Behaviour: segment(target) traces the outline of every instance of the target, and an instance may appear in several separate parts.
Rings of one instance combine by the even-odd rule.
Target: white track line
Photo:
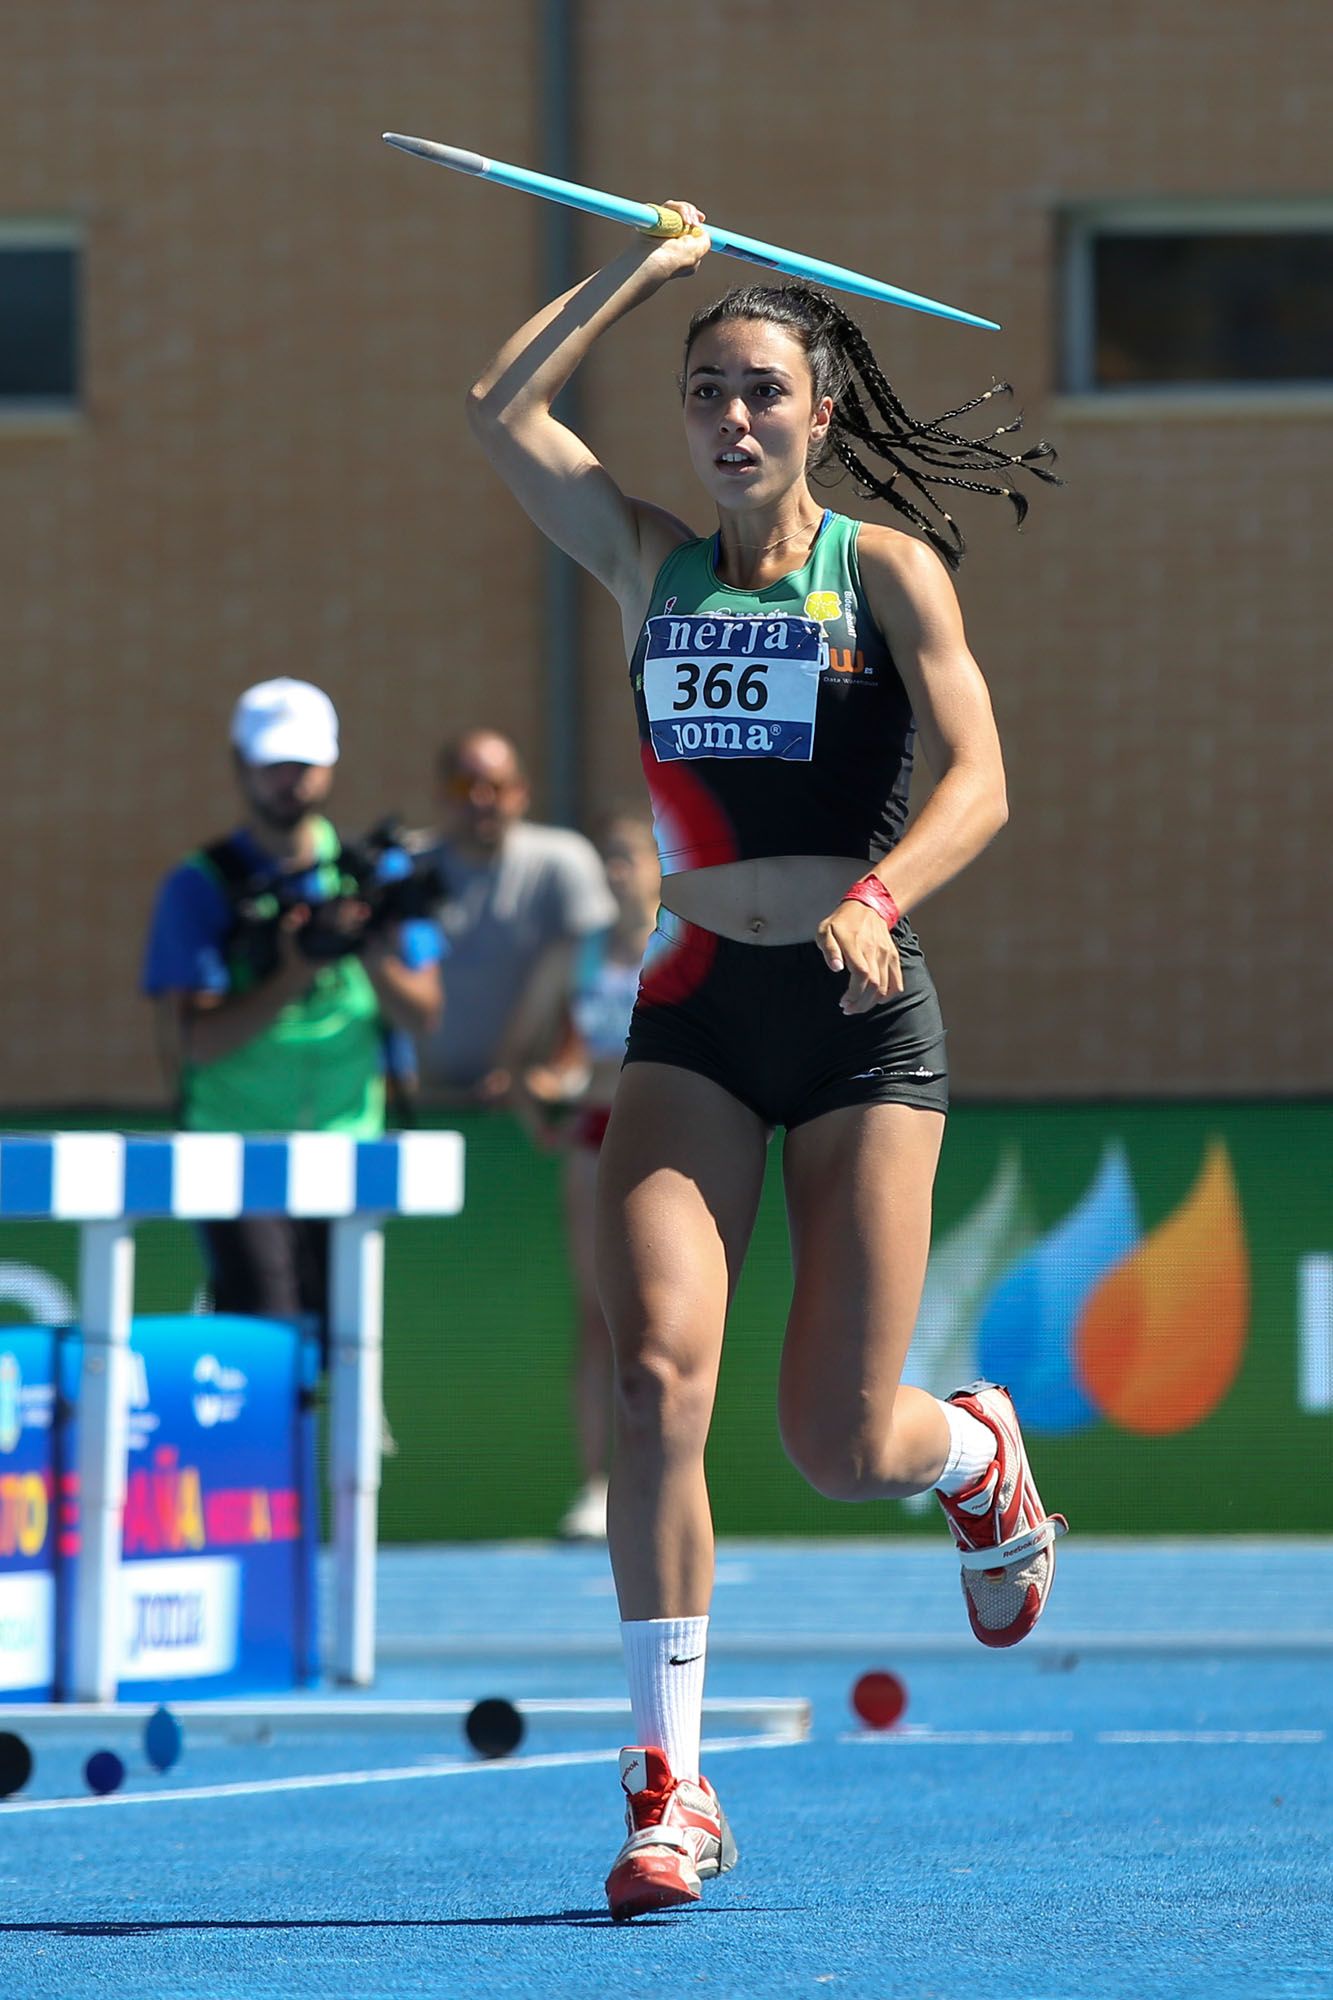
[[[879,1731],[849,1732],[839,1735],[839,1743],[863,1747],[922,1747],[1045,1744],[1067,1744],[1076,1741],[1075,1731],[936,1731],[922,1726]],[[1196,1730],[1192,1731],[1098,1731],[1091,1740],[1102,1745],[1138,1745],[1171,1744],[1210,1746],[1238,1744],[1316,1744],[1326,1741],[1326,1731],[1296,1729],[1267,1731]]]
[[[445,1763],[296,1776],[137,1793],[133,1792],[42,1800],[22,1800],[0,1803],[0,1817],[98,1808],[146,1806],[214,1799],[249,1797],[521,1771],[613,1763],[619,1758],[619,1749],[601,1749],[596,1751],[555,1753],[492,1760]],[[706,1740],[702,1747],[710,1756],[731,1751],[786,1748],[807,1740],[788,1737],[747,1737]]]
[[[1037,1664],[1071,1657],[1093,1659],[1221,1657],[1282,1657],[1333,1653],[1333,1627],[1286,1631],[1111,1632],[1078,1630],[1043,1637],[1025,1644],[1024,1660]],[[976,1641],[970,1634],[806,1633],[797,1640],[773,1632],[709,1631],[709,1659],[730,1658],[801,1660],[832,1658],[853,1660],[976,1657]],[[506,1633],[489,1634],[379,1635],[376,1657],[381,1664],[443,1660],[491,1663],[533,1659],[618,1659],[621,1651],[615,1633]]]
[[[1307,1744],[1324,1742],[1326,1733],[1322,1730],[1291,1729],[1266,1731],[1252,1730],[1140,1731],[1099,1732],[1096,1741],[1106,1744],[1178,1744],[1183,1743],[1208,1745],[1229,1744]]]
[[[839,1736],[838,1742],[857,1746],[891,1746],[895,1747],[957,1745],[967,1746],[1070,1743],[1075,1739],[1072,1731],[935,1731],[924,1728],[909,1728],[878,1731],[848,1732]]]

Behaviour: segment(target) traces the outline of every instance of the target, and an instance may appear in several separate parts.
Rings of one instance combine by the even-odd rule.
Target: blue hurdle
[[[331,1453],[337,1604],[334,1672],[345,1683],[367,1687],[374,1681],[375,1559],[380,1478],[384,1220],[393,1215],[458,1215],[464,1199],[464,1142],[457,1132],[413,1132],[365,1142],[328,1134],[245,1137],[233,1134],[126,1135],[96,1132],[0,1137],[0,1219],[66,1220],[81,1224],[79,1290],[83,1334],[79,1457],[81,1544],[73,1609],[73,1695],[77,1701],[113,1702],[119,1678],[118,1577],[127,1477],[128,1355],[134,1284],[134,1224],[146,1219],[230,1219],[241,1215],[282,1214],[331,1219],[330,1280]]]

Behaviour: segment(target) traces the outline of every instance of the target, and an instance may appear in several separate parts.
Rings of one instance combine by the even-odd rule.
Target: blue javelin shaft
[[[494,181],[610,220],[645,229],[663,226],[664,217],[675,213],[523,168],[498,162],[473,152],[406,135],[385,132],[382,137],[393,146],[464,173]],[[985,329],[999,330],[998,323],[833,264],[710,224],[705,226],[714,250],[835,289]]]

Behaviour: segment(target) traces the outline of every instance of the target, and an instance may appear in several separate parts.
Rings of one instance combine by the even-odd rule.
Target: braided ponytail
[[[926,539],[952,571],[957,569],[967,548],[960,527],[930,489],[944,486],[1008,499],[1020,527],[1028,511],[1028,499],[1008,480],[1023,472],[1055,486],[1064,483],[1046,465],[1057,456],[1051,445],[1043,440],[1014,456],[997,442],[1021,428],[1022,416],[982,437],[968,438],[946,427],[998,396],[1012,393],[1004,382],[928,423],[912,417],[898,398],[858,325],[833,300],[808,285],[795,283],[778,287],[741,286],[694,315],[686,335],[686,368],[692,342],[707,328],[726,320],[749,320],[775,324],[792,334],[804,348],[812,372],[814,401],[830,395],[834,406],[827,437],[812,459],[811,471],[836,460],[854,479],[862,493],[887,502]],[[865,462],[868,452],[889,469],[876,472]],[[990,474],[990,478],[968,478],[967,473]]]

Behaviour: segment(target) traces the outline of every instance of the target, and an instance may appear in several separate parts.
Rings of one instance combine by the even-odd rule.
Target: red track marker
[[[871,1729],[889,1729],[898,1722],[907,1707],[907,1691],[905,1685],[896,1675],[884,1670],[872,1670],[861,1675],[854,1684],[851,1693],[851,1705],[857,1716]]]

